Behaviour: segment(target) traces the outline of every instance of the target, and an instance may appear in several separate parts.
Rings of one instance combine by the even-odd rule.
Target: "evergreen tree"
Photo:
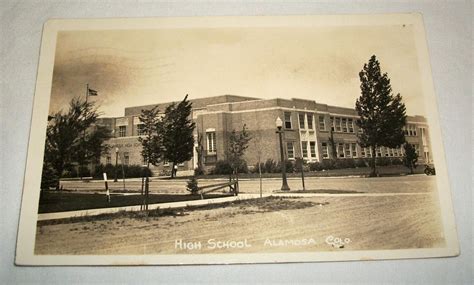
[[[187,183],[186,190],[188,191],[193,195],[198,194],[199,189],[198,184],[198,182],[195,176],[194,176],[190,178]]]
[[[171,178],[174,178],[176,174],[176,165],[189,160],[193,157],[194,139],[193,132],[196,124],[191,119],[192,103],[187,100],[188,95],[186,95],[184,99],[177,104],[175,103],[170,104],[165,110],[162,127],[163,146],[164,150],[163,157],[167,160],[172,163]]]
[[[357,126],[362,129],[362,133],[358,133],[359,143],[362,147],[370,147],[373,153],[372,160],[372,176],[376,176],[376,148],[382,146],[392,148],[396,148],[405,142],[403,128],[406,123],[406,110],[400,94],[393,95],[389,77],[386,72],[382,74],[379,63],[374,54],[359,73],[361,84],[361,95],[356,101],[356,110],[361,118],[356,121]]]
[[[417,165],[416,164],[418,160],[418,155],[414,147],[410,144],[406,142],[404,145],[404,157],[403,161],[405,166],[410,169],[410,174],[414,174],[414,167],[415,169]]]

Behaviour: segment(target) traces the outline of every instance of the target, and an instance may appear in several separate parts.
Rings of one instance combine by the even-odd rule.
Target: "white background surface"
[[[388,1],[358,2],[354,1],[289,3],[275,2],[256,3],[252,2],[182,2],[164,3],[144,1],[24,1],[20,3],[0,1],[1,23],[0,45],[1,49],[1,82],[0,105],[1,109],[0,174],[1,187],[0,200],[0,283],[57,283],[61,284],[82,283],[243,283],[255,282],[268,283],[420,283],[436,284],[457,283],[472,283],[473,260],[472,165],[472,81],[472,1],[432,2],[398,2]],[[135,17],[236,15],[292,15],[315,14],[378,13],[394,13],[399,12],[421,12],[424,17],[442,128],[462,256],[453,258],[360,262],[204,266],[92,267],[17,267],[13,265],[24,170],[42,28],[43,23],[50,18]]]

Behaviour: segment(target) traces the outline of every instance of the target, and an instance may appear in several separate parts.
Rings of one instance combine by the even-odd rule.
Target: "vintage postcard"
[[[418,14],[373,15],[241,17],[51,20],[44,26],[24,185],[16,255],[17,265],[98,265],[209,264],[362,260],[456,256],[459,251],[444,153],[422,17]]]

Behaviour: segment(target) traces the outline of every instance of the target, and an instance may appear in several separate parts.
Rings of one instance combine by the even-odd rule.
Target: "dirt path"
[[[231,206],[209,210],[198,210],[187,212],[183,215],[153,217],[140,219],[124,217],[98,221],[38,226],[35,254],[147,254],[269,252],[382,249],[421,248],[441,245],[444,241],[436,201],[432,194],[422,195],[346,197],[277,198],[265,203],[245,202]],[[336,249],[324,241],[329,236],[351,239],[342,249]],[[220,243],[224,248],[212,248],[217,242],[234,241],[234,243]],[[243,245],[243,248],[233,248],[232,245]]]

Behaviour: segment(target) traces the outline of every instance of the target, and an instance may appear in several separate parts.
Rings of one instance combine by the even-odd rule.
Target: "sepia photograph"
[[[444,153],[422,19],[418,14],[381,15],[218,17],[129,19],[50,20],[44,27],[17,245],[17,264],[34,265],[202,264],[358,260],[454,256],[459,254]]]

